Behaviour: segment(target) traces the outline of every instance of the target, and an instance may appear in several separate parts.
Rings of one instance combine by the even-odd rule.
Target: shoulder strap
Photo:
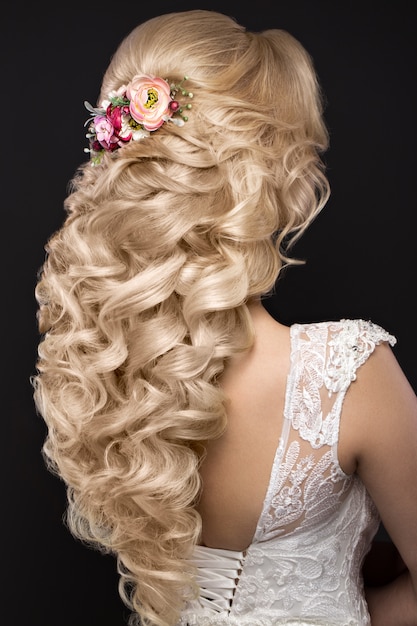
[[[343,319],[339,323],[331,324],[329,328],[330,334],[328,345],[329,350],[323,380],[326,387],[330,393],[346,390],[352,381],[356,380],[356,371],[368,358],[372,353],[377,345],[384,341],[389,342],[391,346],[395,345],[396,339],[381,327],[369,321]]]
[[[288,389],[286,417],[290,420],[292,426],[304,440],[309,441],[314,449],[326,444],[331,446],[337,442],[341,409],[345,393],[351,383],[356,377],[356,370],[363,364],[373,351],[378,343],[388,341],[391,345],[395,345],[396,339],[379,326],[368,321],[343,319],[339,321],[307,324],[297,324],[292,327],[292,362],[290,382]],[[327,390],[329,399],[327,403],[320,389]]]

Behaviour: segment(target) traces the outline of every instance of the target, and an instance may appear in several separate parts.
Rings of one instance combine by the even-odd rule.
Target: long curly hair
[[[329,138],[323,119],[323,101],[312,60],[301,44],[284,30],[249,32],[230,17],[210,10],[192,10],[158,16],[139,25],[120,43],[104,76],[99,100],[140,72],[180,81],[186,73],[194,97],[189,119],[182,128],[167,123],[148,137],[105,155],[99,166],[84,161],[74,174],[65,203],[65,222],[49,239],[36,288],[40,337],[33,400],[48,429],[42,452],[49,469],[64,479],[68,495],[67,522],[73,535],[117,558],[121,597],[131,610],[130,624],[172,626],[178,620],[183,603],[198,592],[189,559],[201,533],[201,520],[195,507],[201,491],[200,466],[206,442],[223,434],[228,419],[219,379],[229,358],[251,346],[253,334],[247,303],[271,292],[283,265],[297,262],[287,251],[328,200],[329,188],[322,159]]]

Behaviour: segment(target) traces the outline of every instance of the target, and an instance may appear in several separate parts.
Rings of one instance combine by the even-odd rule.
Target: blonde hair
[[[212,11],[194,10],[158,16],[137,26],[118,47],[104,77],[100,98],[129,81],[139,72],[179,81],[187,74],[187,86],[194,94],[192,110],[184,127],[166,124],[148,137],[107,154],[99,167],[84,162],[75,173],[65,205],[67,216],[63,226],[48,239],[46,259],[36,289],[41,337],[34,388],[35,403],[49,428],[43,451],[50,470],[62,477],[68,488],[68,525],[75,536],[118,557],[121,597],[132,610],[131,623],[171,626],[177,622],[183,602],[197,592],[188,558],[200,537],[201,521],[195,507],[201,488],[199,469],[206,441],[221,435],[227,425],[223,395],[218,382],[227,359],[251,345],[252,329],[246,303],[271,291],[283,264],[298,262],[287,255],[288,246],[307,226],[327,201],[329,191],[320,154],[327,148],[328,135],[322,118],[322,98],[311,59],[300,43],[284,30],[249,33],[231,17]]]

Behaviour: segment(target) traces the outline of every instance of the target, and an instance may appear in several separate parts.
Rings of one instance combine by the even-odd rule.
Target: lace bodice
[[[338,463],[337,448],[341,410],[346,391],[355,379],[357,370],[366,360],[380,342],[386,341],[394,346],[396,340],[379,326],[362,320],[343,320],[304,325],[296,324],[291,327],[291,364],[287,382],[283,427],[279,440],[263,507],[251,545],[244,553],[197,546],[193,560],[198,572],[197,579],[201,589],[200,598],[188,604],[177,626],[312,626],[368,626],[370,620],[363,592],[361,568],[379,524],[379,516],[365,487],[356,475],[346,475]]]

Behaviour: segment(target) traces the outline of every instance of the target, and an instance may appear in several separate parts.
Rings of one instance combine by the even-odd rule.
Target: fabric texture
[[[364,595],[361,568],[381,519],[365,487],[358,476],[345,474],[339,464],[337,453],[340,418],[344,397],[358,370],[380,342],[389,342],[392,347],[397,340],[378,325],[362,320],[343,320],[308,324],[296,324],[291,327],[291,364],[288,376],[282,433],[279,440],[263,507],[251,545],[243,553],[197,546],[193,560],[198,572],[197,579],[201,589],[200,598],[187,605],[177,626],[370,626],[370,619]]]

